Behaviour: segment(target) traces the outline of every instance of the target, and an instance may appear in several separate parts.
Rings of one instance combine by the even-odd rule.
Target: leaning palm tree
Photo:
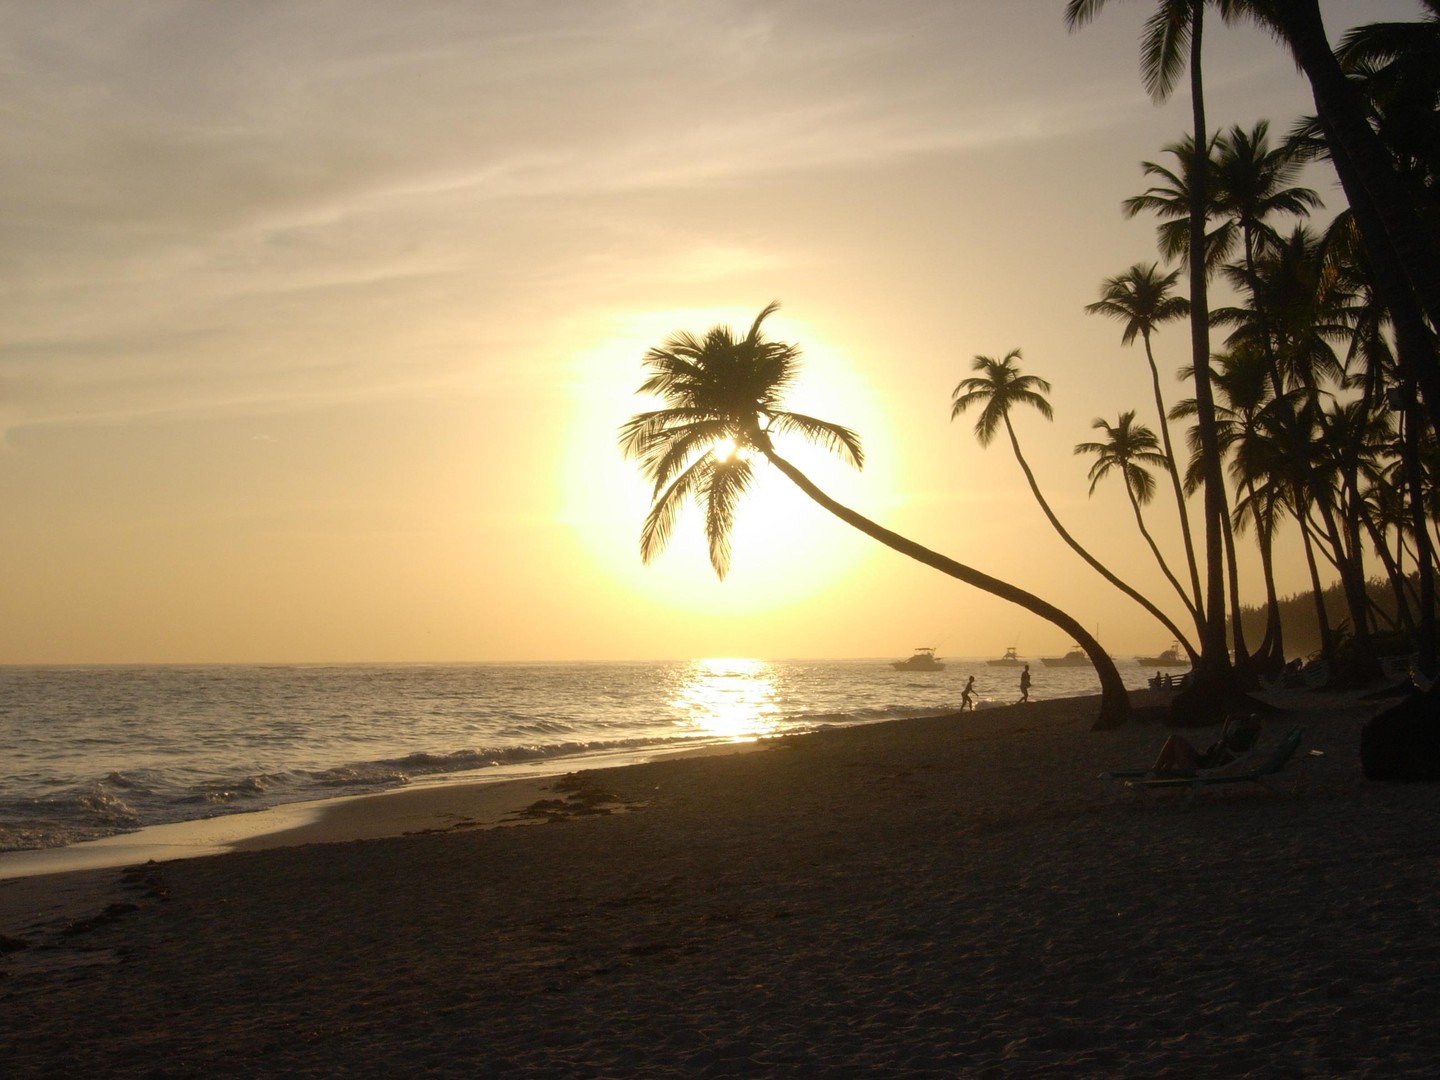
[[[1145,425],[1135,423],[1135,411],[1121,412],[1115,426],[1098,417],[1092,423],[1092,428],[1104,430],[1106,437],[1104,442],[1082,442],[1074,447],[1075,454],[1095,454],[1097,459],[1089,470],[1090,494],[1093,495],[1100,481],[1116,471],[1121,477],[1139,529],[1164,575],[1174,588],[1190,615],[1201,623],[1201,617],[1172,571],[1145,523],[1142,507],[1154,498],[1155,481],[1145,466],[1165,466],[1165,458],[1155,433]]]
[[[1186,316],[1190,312],[1188,299],[1170,293],[1180,275],[1178,270],[1165,274],[1154,264],[1137,263],[1121,274],[1102,283],[1100,300],[1085,307],[1086,314],[1101,314],[1123,323],[1122,344],[1131,345],[1137,336],[1141,338],[1151,376],[1153,394],[1160,421],[1160,432],[1176,505],[1195,607],[1203,610],[1203,599],[1186,500],[1169,429],[1168,415],[1152,345],[1152,336],[1161,323]]]
[[[641,531],[641,557],[648,562],[664,548],[683,505],[692,499],[703,507],[712,566],[722,579],[728,567],[730,534],[739,498],[754,479],[752,461],[763,458],[819,505],[859,531],[898,552],[1033,613],[1065,631],[1087,652],[1096,668],[1103,689],[1096,729],[1122,725],[1130,715],[1127,691],[1113,661],[1075,618],[1023,589],[948,558],[883,527],[831,498],[776,450],[775,437],[795,435],[832,450],[858,469],[864,458],[858,435],[841,425],[782,409],[782,398],[798,371],[799,347],[764,339],[761,323],[779,307],[774,302],[762,310],[743,339],[724,327],[714,327],[701,338],[681,331],[645,354],[649,375],[638,392],[660,396],[667,407],[635,415],[619,429],[620,448],[653,483],[651,507]]]
[[[1045,395],[1051,391],[1050,383],[1038,377],[1021,374],[1016,362],[1022,358],[1019,348],[1012,350],[999,360],[981,355],[976,355],[971,368],[980,375],[962,380],[952,393],[952,421],[972,406],[982,406],[973,431],[981,446],[989,446],[1002,424],[1008,436],[1013,453],[1037,502],[1053,528],[1074,551],[1111,584],[1141,605],[1167,629],[1175,640],[1183,646],[1193,662],[1199,658],[1195,648],[1170,618],[1153,603],[1116,575],[1074,539],[1061,523],[1044,497],[1022,451],[1009,412],[1017,406],[1031,406],[1048,420],[1053,418],[1053,411]]]

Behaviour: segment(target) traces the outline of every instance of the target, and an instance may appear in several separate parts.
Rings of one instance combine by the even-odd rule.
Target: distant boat
[[[1017,647],[1011,647],[1007,648],[1003,657],[986,661],[991,666],[1008,667],[1018,667],[1022,666],[1027,662],[1018,657]]]
[[[1190,667],[1190,661],[1187,655],[1181,653],[1177,641],[1171,647],[1156,656],[1139,656],[1135,658],[1142,667]]]
[[[1042,657],[1043,663],[1049,667],[1093,667],[1093,663],[1087,654],[1076,645],[1062,657]]]
[[[944,664],[936,659],[934,647],[917,647],[913,655],[906,660],[892,662],[892,667],[897,670],[914,671],[939,671],[945,668]]]

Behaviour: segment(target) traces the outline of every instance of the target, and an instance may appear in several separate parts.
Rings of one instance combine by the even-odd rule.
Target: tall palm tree
[[[1135,422],[1135,412],[1131,410],[1121,413],[1115,426],[1100,418],[1094,420],[1091,427],[1105,431],[1106,439],[1102,442],[1082,442],[1074,447],[1075,454],[1095,454],[1097,459],[1089,470],[1090,494],[1093,495],[1100,481],[1116,471],[1121,477],[1139,529],[1163,573],[1193,617],[1199,622],[1200,615],[1192,606],[1184,588],[1173,573],[1144,521],[1142,507],[1154,498],[1155,481],[1145,466],[1163,466],[1165,461],[1158,439],[1149,427]]]
[[[1282,667],[1285,659],[1283,635],[1274,576],[1274,535],[1284,505],[1281,485],[1275,474],[1275,455],[1281,448],[1270,435],[1274,401],[1269,397],[1268,366],[1256,349],[1239,349],[1220,357],[1215,382],[1223,403],[1223,415],[1229,418],[1229,429],[1222,437],[1222,443],[1233,450],[1228,469],[1236,487],[1237,499],[1231,522],[1231,539],[1253,521],[1266,593],[1266,630],[1259,649],[1252,656],[1262,669]],[[1232,595],[1232,621],[1239,618],[1239,595]]]
[[[1121,274],[1102,283],[1100,300],[1086,306],[1086,313],[1104,315],[1122,322],[1122,344],[1130,345],[1138,335],[1142,340],[1152,379],[1152,388],[1160,424],[1160,431],[1178,514],[1189,573],[1194,607],[1203,611],[1203,598],[1186,500],[1169,429],[1168,416],[1152,345],[1152,335],[1161,323],[1188,316],[1189,300],[1171,292],[1179,276],[1178,270],[1163,274],[1155,263],[1137,263]]]
[[[1339,489],[1316,469],[1316,424],[1324,437],[1325,414],[1301,415],[1315,406],[1326,382],[1342,385],[1347,373],[1334,344],[1351,336],[1353,290],[1328,253],[1328,242],[1300,224],[1289,235],[1273,242],[1251,270],[1232,268],[1237,285],[1249,279],[1253,307],[1219,312],[1216,319],[1237,325],[1228,341],[1262,347],[1277,365],[1272,378],[1283,380],[1284,387],[1306,391],[1299,400],[1277,391],[1275,403],[1281,430],[1289,433],[1295,501],[1303,529],[1310,510],[1318,513],[1328,558],[1340,576],[1354,631],[1355,666],[1374,662],[1366,620],[1369,602],[1360,552],[1349,542],[1354,536],[1338,503]]]
[[[1201,63],[1206,0],[1158,0],[1154,13],[1147,19],[1141,45],[1141,78],[1152,99],[1166,101],[1188,62],[1192,118],[1192,164],[1189,180],[1190,209],[1189,274],[1192,367],[1195,373],[1196,423],[1202,452],[1206,567],[1205,630],[1202,640],[1202,663],[1196,669],[1198,684],[1224,694],[1230,689],[1230,668],[1224,611],[1225,579],[1223,528],[1227,508],[1213,396],[1209,376],[1209,317],[1205,260],[1206,240],[1208,139]],[[1105,0],[1068,0],[1065,16],[1071,30],[1090,22],[1105,5]],[[1235,17],[1235,0],[1211,0],[1225,20]]]
[[[1274,32],[1287,46],[1310,82],[1316,108],[1341,184],[1375,262],[1377,278],[1392,305],[1401,291],[1424,312],[1432,326],[1440,326],[1440,236],[1422,211],[1371,122],[1361,89],[1347,77],[1328,40],[1318,0],[1233,0],[1233,11],[1247,13]],[[1427,360],[1426,370],[1411,373],[1435,398],[1440,375]],[[1440,403],[1440,399],[1429,405],[1432,422],[1440,428]],[[1440,6],[1432,0],[1422,0],[1434,18],[1440,18]]]
[[[1249,656],[1260,664],[1258,670],[1278,668],[1283,661],[1283,631],[1274,579],[1273,538],[1287,493],[1288,457],[1277,461],[1283,450],[1273,435],[1273,403],[1270,398],[1268,367],[1256,348],[1241,347],[1215,356],[1214,378],[1221,445],[1229,460],[1228,471],[1236,486],[1237,502],[1226,532],[1227,560],[1235,563],[1235,536],[1254,521],[1266,595],[1266,618],[1264,638],[1259,649]],[[1193,428],[1188,435],[1192,455],[1185,482],[1187,493],[1200,485],[1197,442]],[[1194,416],[1194,398],[1178,401],[1171,413],[1172,420]],[[1240,621],[1240,603],[1232,572],[1231,621]]]
[[[974,587],[1015,604],[1061,628],[1086,651],[1094,664],[1103,689],[1096,729],[1122,725],[1130,715],[1127,691],[1112,659],[1075,618],[1025,590],[942,555],[885,528],[831,498],[776,451],[775,436],[796,435],[830,449],[859,469],[864,459],[858,435],[842,426],[781,408],[782,400],[798,369],[799,347],[765,339],[762,322],[779,307],[773,302],[761,311],[743,339],[724,327],[714,327],[701,338],[681,331],[644,355],[649,374],[638,392],[662,397],[667,407],[637,414],[621,427],[618,438],[624,455],[639,461],[643,474],[653,482],[652,505],[641,531],[641,557],[648,562],[664,548],[682,505],[693,499],[703,506],[712,567],[722,579],[728,566],[730,533],[739,499],[753,479],[752,459],[763,458],[824,509],[884,545]]]
[[[1427,202],[1432,213],[1440,179],[1440,119],[1434,106],[1440,98],[1440,0],[1418,0],[1429,12],[1421,21],[1372,23],[1355,27],[1345,35],[1335,53],[1343,69],[1361,89],[1370,110],[1373,126],[1390,152],[1395,166],[1414,192],[1423,212]]]
[[[982,447],[989,446],[1002,424],[1008,436],[1013,453],[1025,476],[1032,493],[1051,525],[1072,550],[1111,584],[1132,598],[1161,623],[1186,650],[1193,661],[1199,657],[1192,644],[1168,616],[1149,600],[1117,576],[1074,539],[1061,523],[1044,497],[1029,465],[1022,453],[1010,416],[1010,411],[1018,406],[1031,406],[1048,420],[1053,418],[1053,411],[1045,395],[1051,391],[1050,383],[1038,377],[1021,374],[1016,362],[1021,359],[1021,351],[1016,347],[999,360],[981,355],[974,356],[972,369],[981,374],[961,381],[952,393],[952,422],[973,405],[983,406],[973,431]]]

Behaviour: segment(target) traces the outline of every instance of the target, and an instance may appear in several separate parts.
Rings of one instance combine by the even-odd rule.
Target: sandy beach
[[[0,1074],[9,1077],[1009,1077],[1013,1076],[1430,1077],[1440,1072],[1440,787],[1367,783],[1356,760],[1361,724],[1387,703],[1350,695],[1292,692],[1265,696],[1286,711],[1268,716],[1262,744],[1303,727],[1302,755],[1274,793],[1249,783],[1206,792],[1183,811],[1174,799],[1116,800],[1096,776],[1106,769],[1148,764],[1169,732],[1155,724],[1092,734],[1093,700],[1058,701],[788,737],[732,753],[664,760],[516,786],[448,787],[355,801],[234,853],[0,883]]]

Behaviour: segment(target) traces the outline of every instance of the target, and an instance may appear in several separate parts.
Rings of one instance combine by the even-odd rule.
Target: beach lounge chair
[[[1120,794],[1125,783],[1132,780],[1171,778],[1190,779],[1202,772],[1208,773],[1221,769],[1232,772],[1241,770],[1255,751],[1259,738],[1261,727],[1259,716],[1252,714],[1247,716],[1237,714],[1227,718],[1223,726],[1218,741],[1205,751],[1214,756],[1210,766],[1199,770],[1158,772],[1153,767],[1113,770],[1100,774],[1098,778],[1109,786],[1114,794]]]
[[[1286,735],[1267,758],[1254,767],[1238,770],[1233,766],[1201,771],[1190,777],[1163,777],[1153,776],[1126,780],[1123,785],[1128,792],[1150,795],[1167,791],[1184,792],[1185,796],[1181,806],[1187,805],[1205,787],[1241,783],[1256,783],[1278,793],[1273,781],[1287,766],[1298,750],[1303,734],[1302,729],[1296,728]]]

